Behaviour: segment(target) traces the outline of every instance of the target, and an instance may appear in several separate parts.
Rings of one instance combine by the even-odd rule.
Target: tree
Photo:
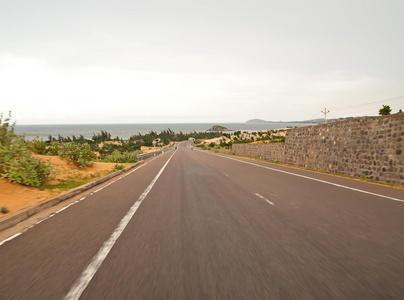
[[[402,113],[402,109],[399,109],[398,113]]]
[[[379,111],[379,115],[390,115],[392,110],[389,105],[383,105],[383,106]]]

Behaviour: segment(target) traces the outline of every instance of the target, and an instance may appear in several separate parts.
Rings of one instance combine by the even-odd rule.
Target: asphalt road
[[[229,156],[224,156],[191,149],[185,142],[175,151],[169,151],[149,161],[139,168],[104,187],[82,197],[80,201],[61,211],[0,246],[0,299],[404,299],[404,190],[367,183],[355,180]]]

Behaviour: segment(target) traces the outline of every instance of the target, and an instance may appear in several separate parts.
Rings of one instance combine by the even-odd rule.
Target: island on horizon
[[[225,131],[229,131],[229,129],[223,126],[219,125],[215,125],[213,126],[209,129],[206,131],[221,131],[219,132]]]

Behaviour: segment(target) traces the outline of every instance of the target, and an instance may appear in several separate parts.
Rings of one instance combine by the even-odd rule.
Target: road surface
[[[191,149],[189,143],[182,143],[177,150],[168,151],[107,185],[82,195],[74,204],[35,224],[28,230],[0,245],[0,299],[404,299],[404,190],[319,173]]]

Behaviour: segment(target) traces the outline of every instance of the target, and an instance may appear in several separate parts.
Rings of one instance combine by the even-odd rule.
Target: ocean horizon
[[[215,125],[220,125],[228,128],[230,132],[239,131],[245,131],[250,132],[262,130],[309,126],[316,124],[280,122],[272,123],[259,123],[255,124],[249,123],[155,123],[133,124],[57,124],[35,125],[15,125],[15,133],[25,135],[26,140],[31,140],[35,138],[46,140],[51,136],[57,138],[59,135],[63,137],[70,137],[74,136],[78,137],[82,135],[87,139],[91,139],[93,135],[105,131],[109,132],[112,138],[118,137],[125,140],[129,139],[132,135],[141,134],[146,134],[152,131],[159,133],[162,131],[170,129],[176,133],[183,132],[183,133],[202,132],[206,131]]]

